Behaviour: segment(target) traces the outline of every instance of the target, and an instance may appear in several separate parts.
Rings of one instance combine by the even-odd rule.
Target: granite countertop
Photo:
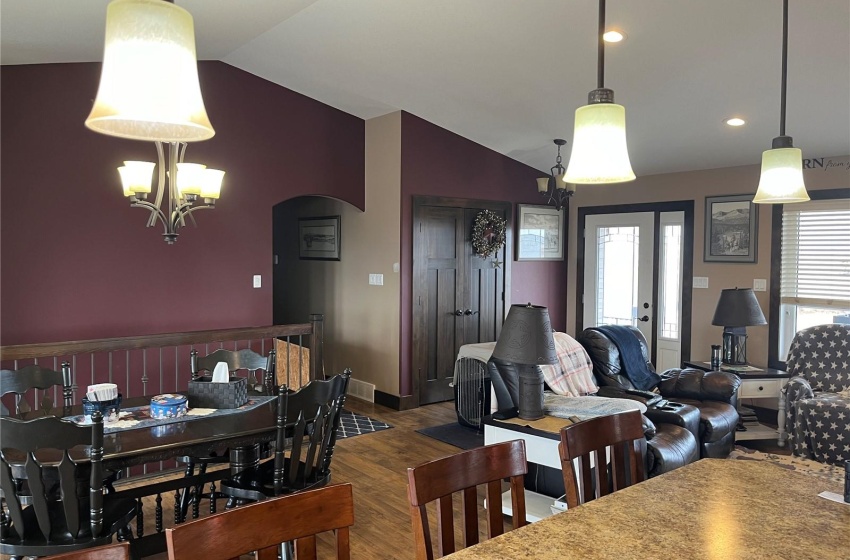
[[[839,485],[758,461],[704,459],[692,464],[487,541],[448,556],[456,560],[511,559],[611,559],[615,560],[680,558],[715,560],[792,558],[796,560],[850,559],[850,504],[837,503],[817,496],[822,491],[843,492]]]

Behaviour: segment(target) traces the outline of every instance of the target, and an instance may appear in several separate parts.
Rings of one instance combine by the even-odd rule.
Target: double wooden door
[[[413,374],[418,386],[419,405],[453,399],[452,382],[457,351],[463,344],[496,341],[505,315],[505,290],[509,281],[510,233],[504,245],[495,255],[485,258],[478,257],[472,249],[471,238],[474,219],[482,210],[489,209],[507,220],[507,232],[510,232],[510,203],[416,197],[414,201],[413,272]]]

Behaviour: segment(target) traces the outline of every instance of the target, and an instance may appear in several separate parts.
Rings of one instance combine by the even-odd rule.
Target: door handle
[[[478,311],[474,311],[474,313],[471,309],[467,309],[464,311],[464,315],[469,316],[474,315],[476,315],[480,312]]]
[[[637,321],[643,322],[647,322],[650,320],[648,316],[646,315],[642,316],[644,317],[637,318]]]
[[[464,315],[464,311],[460,309],[456,309],[454,313],[452,313],[456,316],[462,316]]]

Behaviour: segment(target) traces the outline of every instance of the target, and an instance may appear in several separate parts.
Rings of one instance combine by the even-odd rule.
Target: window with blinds
[[[835,322],[850,322],[850,199],[822,200],[784,206],[782,225],[780,288],[781,317],[779,348],[780,356],[783,360],[794,334],[799,330],[820,324]]]

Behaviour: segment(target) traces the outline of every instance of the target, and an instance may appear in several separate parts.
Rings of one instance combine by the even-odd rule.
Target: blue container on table
[[[155,419],[179,418],[186,415],[188,411],[188,402],[186,396],[178,394],[162,394],[151,398],[150,412],[150,416]]]
[[[116,422],[119,418],[120,406],[123,396],[119,393],[116,399],[104,401],[89,401],[87,397],[82,397],[82,405],[86,423],[91,423],[91,415],[98,410],[102,413],[104,423]]]

